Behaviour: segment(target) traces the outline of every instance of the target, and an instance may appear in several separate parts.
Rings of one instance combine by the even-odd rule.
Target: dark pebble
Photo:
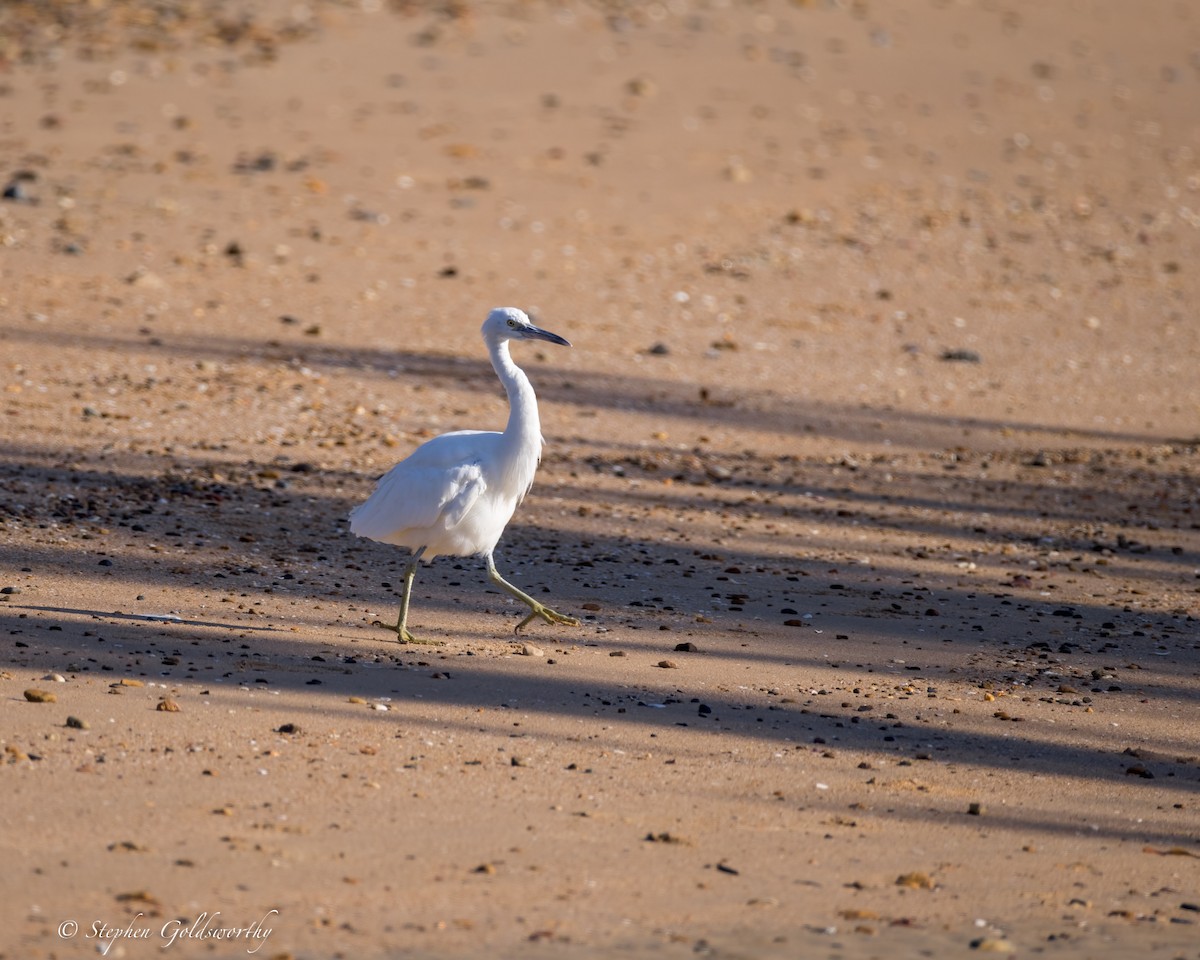
[[[25,188],[23,183],[19,180],[12,180],[5,187],[2,195],[4,200],[16,203],[33,203],[34,199]]]
[[[967,349],[954,349],[952,350],[945,350],[941,355],[940,359],[947,362],[955,362],[978,363],[982,362],[980,354],[975,351]]]

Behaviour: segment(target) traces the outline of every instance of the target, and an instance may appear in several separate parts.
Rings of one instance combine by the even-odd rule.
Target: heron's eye
[[[516,321],[512,318],[508,319],[507,324],[510,327],[516,327],[517,325]]]

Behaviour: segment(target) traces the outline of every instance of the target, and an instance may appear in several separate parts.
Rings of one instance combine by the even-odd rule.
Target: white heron
[[[412,557],[406,568],[399,616],[394,629],[400,643],[425,643],[408,632],[407,621],[412,588],[418,563],[441,555],[485,557],[490,581],[529,607],[531,613],[516,626],[517,632],[537,617],[551,624],[579,626],[580,620],[553,611],[505,580],[497,571],[492,553],[513,513],[532,485],[543,443],[535,393],[525,373],[511,360],[509,340],[540,340],[570,347],[567,339],[536,327],[521,309],[506,307],[491,310],[481,329],[493,368],[504,386],[511,410],[504,432],[467,430],[443,434],[424,443],[380,479],[370,497],[350,513],[350,528],[354,535],[410,548]]]

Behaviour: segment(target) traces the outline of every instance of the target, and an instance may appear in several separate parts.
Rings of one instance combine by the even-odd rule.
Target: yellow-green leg
[[[534,619],[540,618],[549,624],[560,624],[570,626],[581,626],[580,621],[576,618],[561,614],[547,607],[531,597],[507,581],[498,572],[491,554],[486,557],[489,578],[498,586],[512,596],[529,606],[531,613],[514,628],[514,633],[518,633]]]
[[[396,633],[398,642],[408,644],[443,645],[441,641],[435,641],[419,639],[409,632],[406,626],[407,622],[411,593],[417,567],[424,548],[415,551],[403,575],[404,583],[401,605],[397,623],[391,628]]]

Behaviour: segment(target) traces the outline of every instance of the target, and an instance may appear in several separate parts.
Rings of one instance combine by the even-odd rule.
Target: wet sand
[[[4,418],[0,444],[0,735],[4,748],[0,956],[428,957],[1200,957],[1200,406],[1196,263],[1200,249],[1199,15],[1185,5],[1065,4],[182,4],[169,22],[139,3],[7,4],[0,12],[0,342]],[[511,632],[525,611],[489,586],[481,560],[442,558],[418,573],[409,627],[440,646],[400,646],[378,624],[396,618],[404,552],[351,537],[345,517],[381,474],[425,438],[451,429],[502,429],[507,408],[477,333],[488,308],[516,304],[575,345],[514,347],[539,394],[546,449],[536,485],[502,539],[496,559],[508,579],[584,624]]]

